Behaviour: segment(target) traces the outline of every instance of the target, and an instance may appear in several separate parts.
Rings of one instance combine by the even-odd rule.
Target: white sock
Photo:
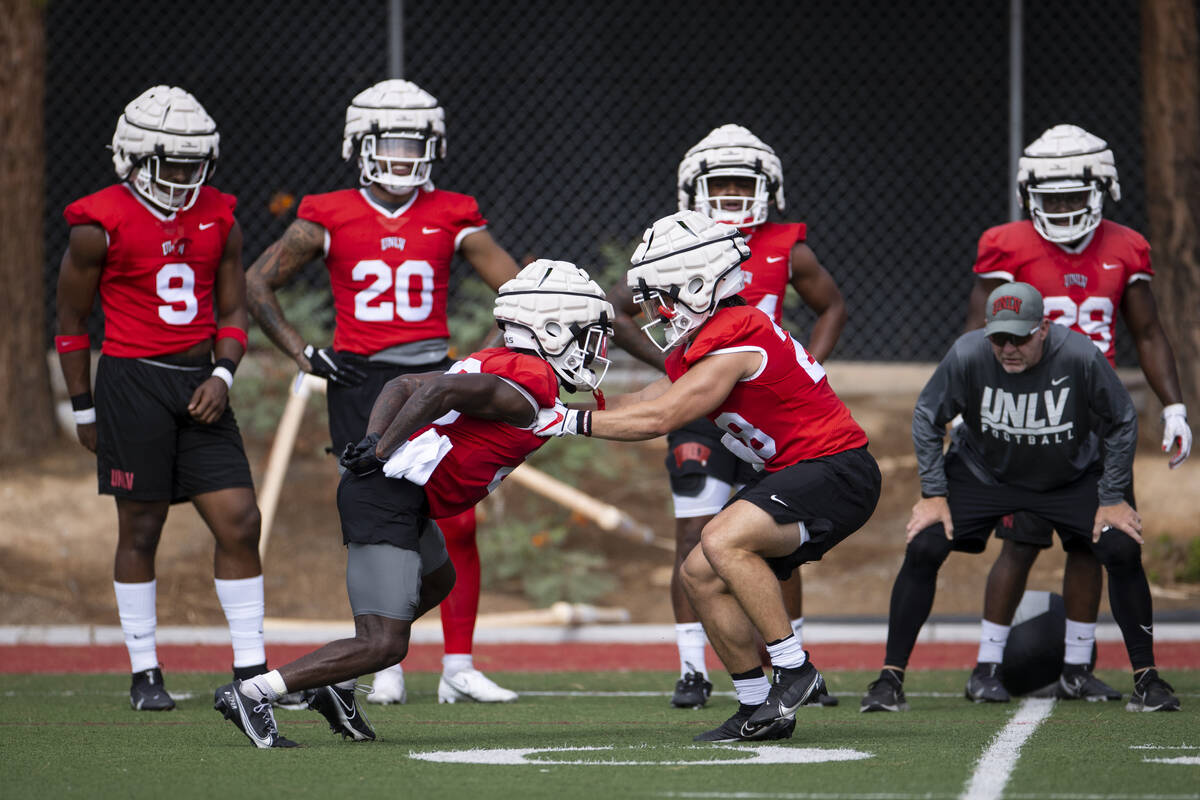
[[[238,687],[240,691],[252,699],[262,701],[274,701],[288,692],[285,682],[278,670],[273,670],[241,681]]]
[[[675,628],[680,664],[680,678],[690,672],[697,672],[703,675],[707,675],[705,650],[707,642],[707,637],[700,622],[692,623],[676,623]]]
[[[1079,622],[1067,618],[1066,623],[1064,664],[1086,665],[1090,663],[1095,640],[1096,623]]]
[[[125,583],[114,581],[113,585],[116,596],[120,621],[131,664],[131,672],[136,673],[158,667],[156,648],[156,580],[139,583]]]
[[[770,684],[765,675],[760,675],[754,678],[739,680],[733,680],[734,689],[739,703],[754,706],[761,705],[766,699],[770,689]]]
[[[228,622],[233,650],[233,667],[238,668],[258,665],[266,663],[263,629],[264,600],[263,575],[248,578],[230,580],[214,578],[217,595]]]
[[[1004,651],[1011,626],[997,624],[984,619],[981,622],[980,644],[977,659],[978,663],[1002,663]]]
[[[471,654],[444,654],[442,659],[443,663],[443,676],[447,677],[451,677],[465,670],[473,669],[473,658]]]
[[[797,668],[803,666],[807,658],[798,638],[793,634],[774,644],[768,644],[767,649],[772,665],[781,668]]]
[[[803,644],[803,633],[804,617],[801,616],[791,620],[791,626],[795,637],[798,643],[802,648]]]
[[[384,673],[395,675],[397,677],[402,679],[404,674],[402,664],[399,663],[378,671],[374,674],[378,675]]]

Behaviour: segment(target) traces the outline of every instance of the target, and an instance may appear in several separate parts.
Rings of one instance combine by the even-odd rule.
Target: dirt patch
[[[75,444],[63,441],[32,464],[0,471],[0,624],[117,623],[111,580],[116,524],[112,499],[96,495],[93,457]],[[885,470],[883,496],[871,522],[818,563],[804,569],[806,615],[886,617],[891,585],[903,557],[903,528],[919,487],[908,433],[913,397],[900,396],[850,399],[849,404],[872,438],[872,448]],[[336,620],[350,614],[344,587],[344,556],[334,503],[336,482],[332,458],[321,454],[322,428],[307,422],[289,473],[265,563],[269,616]],[[212,586],[212,536],[190,505],[172,507],[158,555],[158,617],[161,624],[224,624]],[[667,590],[672,554],[666,547],[646,545],[603,533],[583,520],[569,520],[569,542],[604,555],[618,587],[596,602],[629,609],[634,622],[672,622]],[[632,445],[592,442],[595,463],[608,462],[607,474],[580,485],[656,530],[662,543],[671,541],[673,529],[663,463],[664,445],[661,441]],[[1193,463],[1171,472],[1152,441],[1157,421],[1147,421],[1136,469],[1136,492],[1147,526],[1147,542],[1166,537],[1179,543],[1200,537],[1200,465]],[[975,617],[982,607],[982,585],[999,546],[993,541],[984,557],[953,555],[941,572],[934,614]],[[536,501],[523,488],[507,484],[482,505],[481,538],[502,519],[517,518]],[[1149,563],[1163,583],[1155,586],[1156,610],[1200,610],[1200,586],[1171,584],[1174,563]],[[1060,590],[1063,553],[1054,547],[1036,564],[1029,588]],[[529,609],[531,602],[517,592],[484,591],[482,613]],[[270,439],[254,437],[247,443],[256,477],[260,480]],[[1159,557],[1148,548],[1147,561]]]

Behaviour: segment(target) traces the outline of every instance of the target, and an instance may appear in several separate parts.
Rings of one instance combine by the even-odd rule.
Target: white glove
[[[547,409],[541,409],[538,413],[533,426],[533,431],[537,436],[545,438],[580,434],[581,411],[569,409],[562,403],[556,400],[554,407]]]
[[[1174,469],[1181,465],[1189,456],[1192,442],[1192,434],[1187,422],[1185,404],[1177,403],[1165,407],[1162,414],[1164,433],[1162,448],[1169,456],[1178,440],[1178,452],[1169,461],[1169,468]]]

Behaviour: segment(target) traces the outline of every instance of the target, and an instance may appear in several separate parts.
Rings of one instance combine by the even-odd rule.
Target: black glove
[[[372,433],[356,444],[347,443],[338,463],[345,469],[361,477],[368,475],[380,468],[384,461],[376,456],[376,446],[380,439],[380,434]]]
[[[330,347],[316,349],[310,344],[303,349],[303,354],[309,361],[311,368],[311,374],[324,378],[333,383],[348,387],[358,386],[366,380],[367,374],[356,366],[345,356],[337,353]]]

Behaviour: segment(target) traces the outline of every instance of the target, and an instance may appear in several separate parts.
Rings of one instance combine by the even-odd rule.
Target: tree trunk
[[[37,0],[0,0],[0,332],[0,435],[0,462],[12,461],[39,448],[55,433],[55,427],[46,354],[43,225],[44,185],[43,106],[45,68],[44,3]]]
[[[1143,120],[1146,160],[1146,189],[1150,237],[1157,276],[1154,282],[1163,326],[1173,346],[1185,401],[1191,405],[1193,428],[1200,417],[1200,212],[1200,55],[1198,47],[1196,0],[1143,0],[1141,7],[1142,40],[1141,52],[1144,98]]]

